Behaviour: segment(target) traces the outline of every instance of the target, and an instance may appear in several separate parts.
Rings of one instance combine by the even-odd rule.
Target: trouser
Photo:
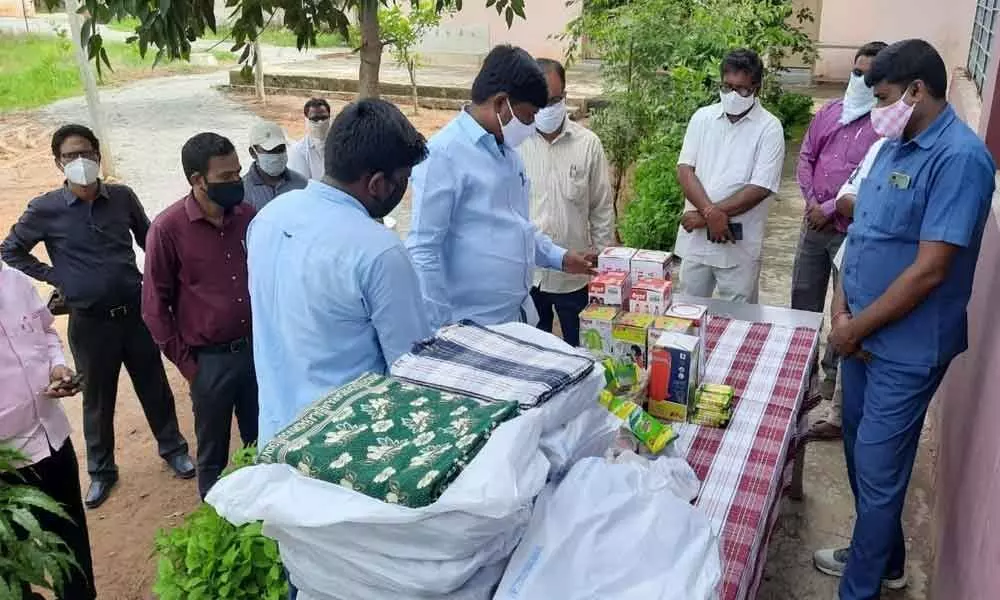
[[[554,312],[558,317],[563,339],[573,347],[578,347],[580,343],[579,336],[580,331],[579,314],[587,307],[589,300],[588,289],[585,287],[573,292],[565,293],[553,293],[541,291],[537,286],[531,289],[531,296],[539,316],[538,329],[552,333]]]
[[[847,235],[834,230],[826,231],[814,231],[804,224],[802,230],[793,268],[793,277],[791,303],[792,309],[824,313],[831,274],[834,278],[834,285],[837,285],[836,271],[833,267],[833,259]],[[838,357],[828,344],[821,362],[826,379],[833,380],[837,377]],[[813,373],[818,365],[813,364]]]
[[[118,474],[114,454],[114,414],[117,396],[119,374],[123,364],[128,372],[150,428],[157,442],[160,456],[165,460],[188,451],[187,443],[179,431],[174,398],[165,373],[159,351],[143,321],[137,306],[114,318],[78,311],[71,311],[68,331],[69,342],[77,370],[83,377],[83,427],[87,448],[88,472],[93,480],[115,480]]]
[[[759,287],[760,261],[748,261],[747,263],[728,268],[715,267],[686,258],[681,261],[680,274],[680,283],[681,293],[688,296],[711,298],[718,291],[718,298],[729,301],[754,304],[758,302]]]
[[[6,485],[25,485],[33,487],[46,494],[63,507],[70,520],[63,519],[43,510],[33,508],[32,512],[42,529],[59,536],[79,565],[79,569],[71,567],[59,600],[92,600],[96,598],[90,545],[83,502],[76,454],[71,441],[68,437],[58,451],[53,449],[51,455],[35,464],[17,470],[17,477],[12,473],[0,474],[0,478]],[[30,588],[26,584],[22,591],[23,598],[32,598]]]
[[[199,492],[203,499],[228,464],[232,421],[235,412],[242,443],[247,446],[256,443],[258,428],[258,393],[251,346],[247,339],[240,343],[221,347],[203,348],[196,352],[198,370],[191,384],[191,393],[197,442],[197,463]]]
[[[947,369],[947,365],[933,368],[902,365],[874,357],[868,362],[851,357],[843,359],[841,365],[843,389],[843,436],[848,474],[855,500],[856,518],[847,566],[840,587],[840,600],[878,600],[883,576],[897,577],[904,572],[906,553],[901,519],[907,490],[927,409]]]

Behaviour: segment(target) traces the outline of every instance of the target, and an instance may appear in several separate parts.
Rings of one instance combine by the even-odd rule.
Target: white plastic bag
[[[542,451],[551,464],[550,480],[559,480],[577,460],[587,457],[603,457],[613,443],[622,424],[620,419],[595,402],[593,405],[561,428],[543,434],[540,445]]]
[[[670,491],[668,482],[653,469],[639,461],[613,464],[603,459],[587,458],[577,463],[558,486],[549,486],[538,499],[529,528],[511,559],[494,600],[658,600],[707,600],[715,598],[721,577],[721,564],[719,543],[706,516]]]
[[[481,568],[462,588],[447,594],[405,594],[361,584],[351,578],[349,573],[331,573],[330,582],[334,582],[333,587],[317,590],[307,586],[298,587],[298,600],[446,600],[490,600],[503,573],[506,565],[506,560]],[[292,582],[297,582],[296,572],[291,571]]]

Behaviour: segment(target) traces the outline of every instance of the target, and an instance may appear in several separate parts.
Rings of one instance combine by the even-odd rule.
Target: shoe
[[[185,452],[174,456],[170,458],[166,461],[179,479],[191,479],[195,477],[196,473],[196,469],[190,458]]]
[[[845,569],[849,553],[849,548],[841,548],[837,549],[827,549],[819,550],[814,553],[814,565],[816,569],[825,574],[835,577],[842,577]],[[908,582],[905,571],[898,574],[890,574],[882,579],[883,586],[891,590],[900,590],[906,587]]]
[[[96,509],[106,501],[117,482],[117,478],[114,479],[98,480],[92,480],[84,501],[85,506],[89,509]]]
[[[804,440],[808,442],[815,441],[825,441],[840,440],[843,436],[843,432],[841,427],[826,420],[819,420],[813,424],[804,436]]]

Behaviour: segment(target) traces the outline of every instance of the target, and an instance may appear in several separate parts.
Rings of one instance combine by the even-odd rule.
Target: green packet
[[[599,400],[601,405],[607,408],[611,413],[624,420],[626,425],[635,437],[641,441],[652,453],[658,454],[670,443],[676,439],[677,435],[669,424],[662,423],[650,415],[638,405],[632,401],[614,396],[611,392],[606,390],[601,392]]]
[[[605,370],[606,388],[613,391],[629,390],[639,382],[641,374],[638,367],[634,361],[613,357],[606,357],[601,363]]]

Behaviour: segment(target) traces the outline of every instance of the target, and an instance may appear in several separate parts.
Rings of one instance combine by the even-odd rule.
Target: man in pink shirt
[[[0,477],[0,485],[30,485],[45,493],[63,506],[72,521],[67,521],[40,510],[34,514],[43,528],[56,534],[66,543],[79,565],[79,570],[71,570],[60,600],[92,600],[96,598],[91,555],[76,454],[69,436],[70,424],[57,398],[76,395],[81,387],[73,372],[66,366],[60,340],[53,326],[53,318],[37,293],[30,279],[21,272],[0,263],[0,390],[0,443],[18,450],[27,456],[29,462],[17,471],[18,477],[8,474]],[[32,598],[30,590],[24,589],[23,597]]]
[[[874,58],[887,45],[882,42],[869,42],[857,51],[848,86],[843,98],[831,101],[821,108],[810,125],[802,144],[797,172],[797,179],[806,203],[805,217],[794,266],[791,305],[794,309],[823,313],[834,258],[845,237],[850,220],[836,212],[837,193],[863,159],[869,148],[879,137],[871,126],[870,112],[875,104],[874,94],[863,80]],[[837,373],[838,359],[828,346],[822,362],[825,379],[823,389],[825,398],[831,398]],[[841,435],[835,412],[831,420],[818,422],[809,435],[818,439],[837,439]]]

